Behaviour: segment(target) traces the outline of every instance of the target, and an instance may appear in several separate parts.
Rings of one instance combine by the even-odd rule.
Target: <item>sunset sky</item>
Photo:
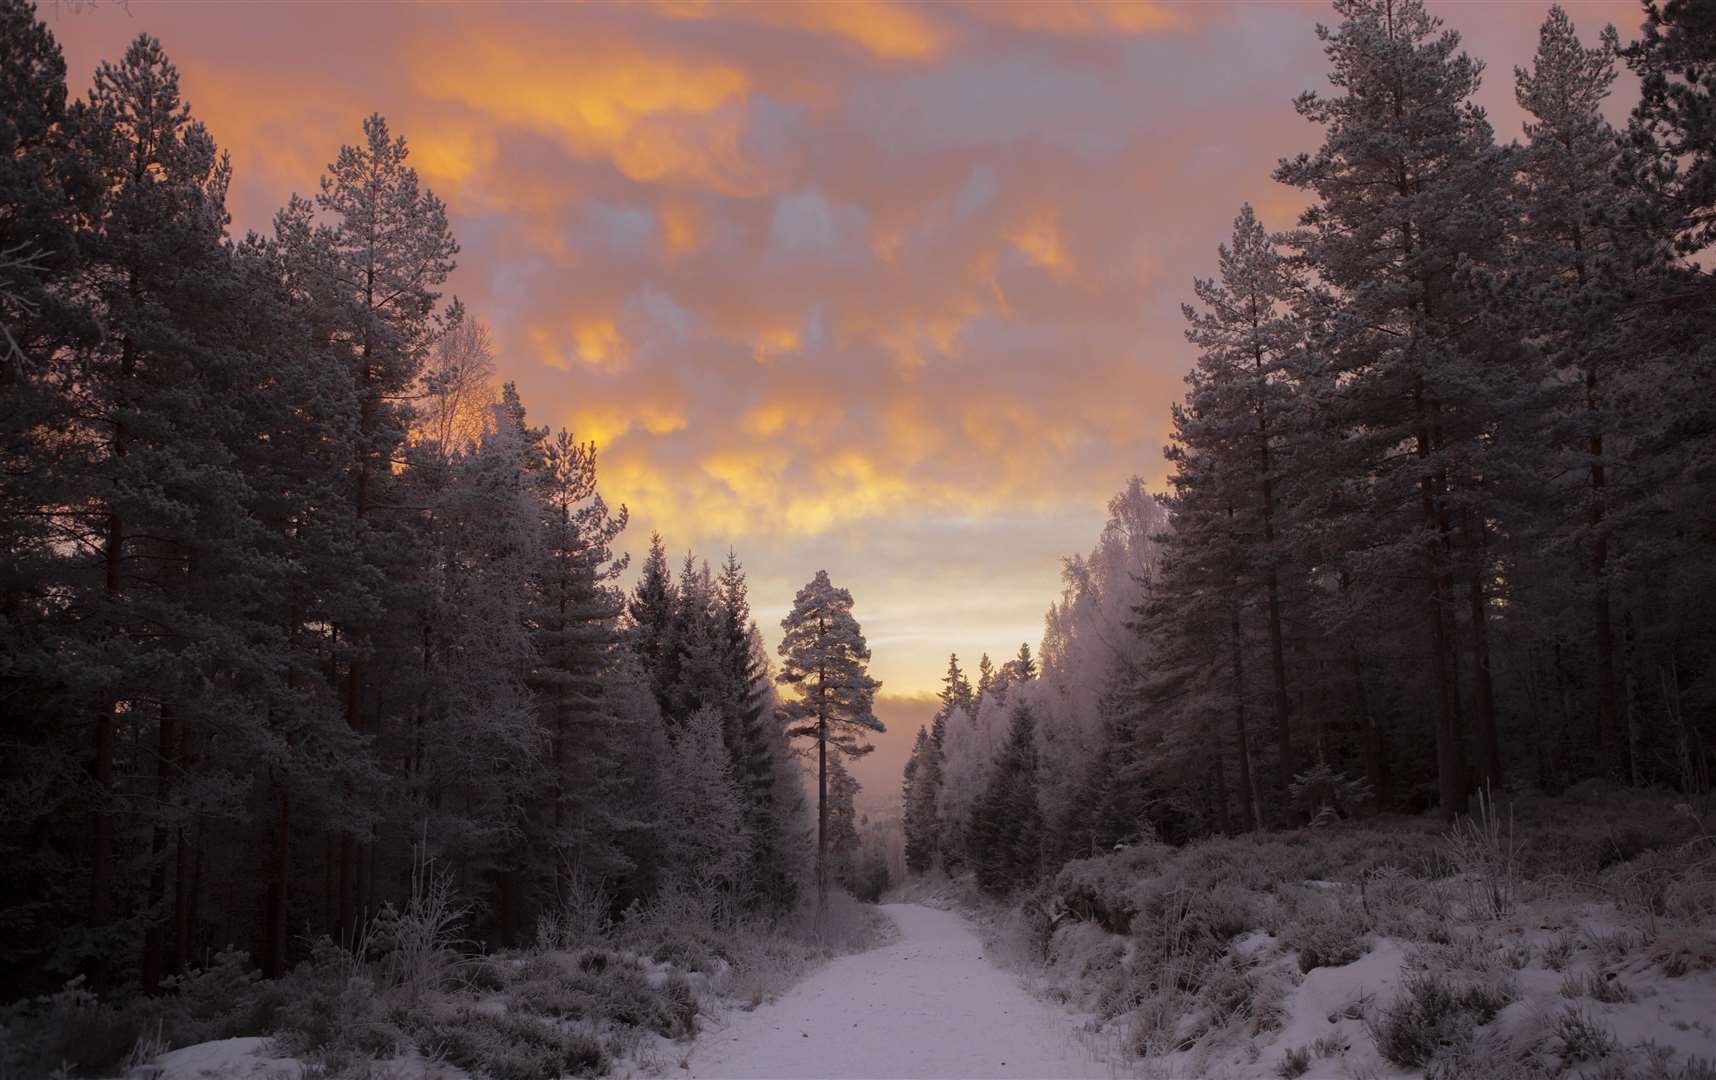
[[[1135,472],[1158,488],[1170,403],[1191,360],[1178,309],[1246,199],[1273,229],[1290,225],[1303,200],[1268,179],[1277,158],[1315,148],[1320,135],[1291,108],[1297,92],[1327,88],[1314,23],[1332,19],[1325,3],[936,3],[494,5],[131,3],[43,9],[65,48],[74,93],[138,32],[157,34],[180,69],[187,98],[234,161],[234,230],[264,229],[291,192],[309,193],[341,143],[358,141],[362,117],[377,110],[410,142],[414,167],[448,204],[463,251],[450,291],[493,330],[502,377],[516,380],[533,417],[601,444],[603,492],[633,514],[622,545],[640,555],[652,530],[713,560],[733,545],[750,571],[754,606],[771,642],[796,589],[820,567],[853,591],[887,697],[879,711],[910,737],[936,684],[949,651],[1002,658],[1041,635],[1043,611],[1059,590],[1059,557],[1091,546],[1110,496]],[[1482,98],[1502,139],[1519,135],[1511,68],[1529,62],[1547,2],[1432,4],[1489,66]],[[1610,20],[1630,39],[1640,17],[1631,1],[1565,4],[1588,41]],[[1623,75],[1615,115],[1633,95]]]

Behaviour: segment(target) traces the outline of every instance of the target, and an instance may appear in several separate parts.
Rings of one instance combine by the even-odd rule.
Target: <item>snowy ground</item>
[[[891,904],[882,909],[900,926],[901,938],[892,945],[835,960],[770,1006],[728,1015],[723,1028],[712,1025],[696,1043],[688,1063],[689,1076],[698,1078],[1017,1077],[1050,1078],[1109,1077],[1112,1072],[1086,1049],[1069,1015],[1030,996],[1013,975],[991,964],[971,927],[958,914],[911,904]]]

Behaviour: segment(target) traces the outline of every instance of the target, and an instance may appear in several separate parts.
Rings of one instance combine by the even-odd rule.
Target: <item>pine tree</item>
[[[1716,12],[1699,0],[1649,0],[1641,39],[1620,52],[1640,80],[1640,100],[1629,125],[1628,137],[1643,179],[1667,212],[1658,218],[1669,223],[1668,230],[1683,253],[1696,253],[1716,243]]]
[[[819,911],[825,903],[829,880],[828,847],[828,758],[831,753],[858,756],[874,750],[864,736],[886,730],[872,712],[874,697],[881,684],[866,673],[870,654],[859,625],[851,613],[853,602],[850,592],[833,586],[826,571],[821,571],[797,593],[793,608],[782,621],[783,637],[778,650],[783,661],[778,681],[797,692],[797,698],[783,706],[791,737],[815,740],[818,766],[817,877]]]
[[[412,587],[412,568],[392,558],[409,544],[399,533],[409,525],[400,515],[373,512],[388,501],[387,489],[394,478],[387,465],[405,441],[412,413],[402,400],[417,383],[428,354],[448,320],[438,315],[439,289],[452,270],[458,248],[449,229],[444,203],[420,186],[404,138],[394,138],[379,114],[363,121],[364,143],[342,147],[313,201],[294,195],[276,218],[275,231],[297,287],[314,307],[315,337],[350,368],[356,393],[355,440],[348,499],[360,559],[350,570],[359,587],[347,590],[337,624],[345,650],[343,708],[352,730],[377,735],[385,718],[368,714],[378,689],[368,684],[374,656],[384,647],[388,607],[409,602],[402,594]],[[358,851],[369,836],[371,821],[359,814],[341,837],[336,888],[338,926],[350,930],[358,907],[374,889]]]
[[[64,640],[77,632],[77,608],[65,602],[68,570],[51,509],[64,503],[66,468],[82,461],[86,441],[52,438],[73,423],[66,378],[72,344],[84,344],[99,333],[90,312],[66,286],[80,268],[75,222],[90,211],[95,189],[69,142],[64,60],[56,40],[28,2],[0,1],[0,713],[4,713],[8,752],[0,757],[0,859],[9,869],[0,879],[0,918],[10,930],[0,941],[0,966],[16,974],[19,993],[36,988],[25,973],[43,970],[62,913],[87,911],[91,900],[78,889],[88,847],[91,778],[83,767],[92,706],[87,691],[75,694],[62,677]],[[66,815],[76,816],[79,834],[54,843],[41,842]]]
[[[90,551],[100,551],[99,589],[79,626],[91,678],[100,688],[95,706],[89,921],[106,932],[125,884],[114,875],[122,807],[151,787],[147,905],[151,931],[142,977],[151,986],[161,977],[168,841],[176,818],[187,711],[210,673],[203,658],[220,645],[220,617],[201,602],[220,598],[200,592],[199,541],[213,528],[231,528],[243,514],[240,485],[224,447],[235,440],[221,427],[233,417],[198,407],[238,364],[196,319],[214,303],[229,262],[223,239],[229,166],[179,97],[177,73],[156,41],[145,35],[133,42],[120,63],[100,65],[88,103],[74,108],[70,122],[101,194],[80,240],[81,273],[103,335],[74,351],[67,383],[77,457],[64,460],[64,505],[88,508],[76,515]],[[148,766],[125,759],[121,731],[154,731],[153,759]]]
[[[624,810],[617,802],[617,767],[626,735],[610,709],[608,688],[623,638],[619,620],[624,600],[612,582],[625,569],[626,559],[614,556],[612,545],[628,521],[625,507],[611,513],[596,487],[597,452],[594,443],[580,443],[564,430],[543,446],[543,463],[537,485],[543,533],[541,562],[530,580],[531,603],[526,616],[532,632],[533,666],[526,680],[536,693],[548,749],[548,828],[535,862],[539,876],[552,873],[570,859],[598,878],[616,872],[623,862],[616,847]]]
[[[1292,406],[1292,366],[1301,335],[1285,305],[1288,287],[1282,259],[1249,204],[1236,217],[1231,242],[1218,248],[1219,279],[1197,279],[1193,285],[1202,308],[1182,307],[1188,321],[1187,340],[1200,350],[1189,400],[1192,410],[1176,428],[1176,437],[1188,451],[1230,457],[1220,470],[1230,476],[1226,498],[1239,551],[1234,571],[1235,605],[1241,603],[1239,577],[1262,583],[1265,594],[1277,766],[1276,790],[1284,791],[1295,770],[1282,623],[1280,565],[1283,430]]]
[[[1620,152],[1615,134],[1599,109],[1616,76],[1612,41],[1586,50],[1565,12],[1557,5],[1544,22],[1532,70],[1516,69],[1516,98],[1531,117],[1524,129],[1529,140],[1522,160],[1521,215],[1516,264],[1509,272],[1509,287],[1498,290],[1494,305],[1525,324],[1512,329],[1533,341],[1560,377],[1553,381],[1555,417],[1544,436],[1566,461],[1550,475],[1582,473],[1584,493],[1568,493],[1560,482],[1546,485],[1554,494],[1535,510],[1547,522],[1535,531],[1552,545],[1571,539],[1584,550],[1587,601],[1594,651],[1599,759],[1619,771],[1626,755],[1620,735],[1610,506],[1626,495],[1615,490],[1612,451],[1624,434],[1617,432],[1612,383],[1630,351],[1625,340],[1625,311],[1642,291],[1634,268],[1649,263],[1613,208],[1612,175]],[[1570,520],[1558,510],[1563,503],[1577,507],[1580,515]]]
[[[1321,202],[1306,212],[1292,243],[1339,296],[1341,423],[1351,434],[1345,444],[1353,460],[1325,462],[1324,470],[1354,479],[1363,474],[1375,497],[1368,583],[1405,573],[1415,564],[1426,600],[1422,609],[1436,706],[1437,770],[1442,813],[1450,819],[1464,807],[1461,704],[1456,682],[1454,581],[1465,568],[1475,592],[1473,639],[1478,669],[1488,671],[1483,599],[1481,459],[1491,450],[1484,437],[1510,395],[1497,382],[1508,370],[1485,354],[1489,342],[1474,336],[1459,268],[1493,259],[1507,221],[1499,207],[1505,166],[1482,110],[1471,103],[1482,68],[1417,0],[1336,0],[1339,28],[1318,27],[1340,95],[1326,99],[1307,92],[1296,103],[1300,113],[1326,130],[1320,151],[1281,162],[1276,179],[1315,193]],[[1471,513],[1479,521],[1462,568],[1455,530]],[[1414,504],[1415,521],[1386,510]],[[1492,741],[1480,711],[1479,745]],[[1410,445],[1411,457],[1394,452]]]

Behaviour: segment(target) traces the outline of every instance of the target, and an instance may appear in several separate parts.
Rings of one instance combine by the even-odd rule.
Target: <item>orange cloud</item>
[[[605,159],[626,177],[644,184],[674,178],[724,191],[749,192],[758,188],[757,172],[738,146],[744,117],[724,107],[741,103],[752,83],[743,68],[721,59],[674,56],[623,39],[572,41],[490,33],[463,44],[457,63],[448,63],[445,42],[419,37],[408,50],[407,60],[416,92],[429,99],[459,103],[501,126],[520,126],[550,134],[574,157]]]
[[[634,513],[622,545],[636,551],[655,527],[675,546],[715,554],[734,543],[751,568],[758,611],[783,606],[818,564],[855,590],[893,689],[930,688],[950,646],[1012,653],[1057,589],[1058,554],[1088,549],[1107,497],[1133,472],[1160,478],[1167,413],[1189,359],[1178,308],[1245,199],[1276,229],[1290,225],[1303,197],[1267,180],[1278,157],[1314,147],[1317,133],[1293,114],[1293,95],[1324,84],[1326,64],[1312,27],[1327,5],[1023,0],[426,6],[330,5],[309,21],[293,6],[138,3],[71,15],[44,8],[66,47],[74,94],[139,31],[159,35],[184,74],[186,97],[234,159],[237,228],[263,228],[291,189],[307,193],[364,116],[379,109],[413,148],[413,165],[448,203],[464,263],[447,288],[495,330],[500,378],[515,380],[533,417],[599,443],[603,495]],[[1442,11],[1494,74],[1529,59],[1541,10],[1513,4]],[[1480,96],[1504,138],[1519,131],[1508,79],[1496,77]],[[1605,17],[1636,26],[1637,5],[1608,0],[1576,18],[1588,36]]]
[[[1021,29],[1068,35],[1116,32],[1133,33],[1185,30],[1192,24],[1184,4],[1174,5],[1146,0],[1084,0],[1074,3],[1063,0],[978,0],[967,5],[967,9],[982,19]]]
[[[941,55],[947,44],[947,32],[923,12],[890,0],[841,0],[837,2],[797,2],[793,0],[735,0],[723,3],[671,0],[656,6],[661,13],[677,19],[734,19],[831,36],[854,44],[880,59],[926,61]]]

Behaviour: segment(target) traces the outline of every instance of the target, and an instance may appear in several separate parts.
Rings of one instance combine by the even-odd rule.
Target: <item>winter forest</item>
[[[1459,34],[1483,7],[1358,0],[1291,15],[1324,67],[1294,72],[1298,118],[1197,263],[1167,268],[1181,307],[1160,363],[1185,377],[1168,399],[1110,390],[1161,454],[1124,455],[1095,546],[1063,559],[1039,637],[990,655],[992,626],[951,653],[915,713],[882,713],[899,633],[829,546],[782,588],[760,526],[691,552],[649,502],[636,463],[527,393],[505,302],[464,303],[450,283],[495,243],[479,215],[470,252],[432,184],[440,135],[370,113],[316,153],[263,226],[234,225],[244,166],[191,105],[172,36],[142,32],[84,76],[59,41],[111,13],[0,0],[0,1078],[746,1076],[1716,1077],[1716,263],[1716,5],[1699,0],[1534,10],[1535,54],[1488,68]],[[953,10],[854,2],[716,8],[754,33],[820,33],[820,20],[894,64],[890,34]],[[1066,4],[1014,34],[1121,33],[1120,6]],[[833,423],[813,412],[769,426],[734,414],[723,426],[761,438]],[[862,539],[897,578],[932,577],[887,537]],[[1503,131],[1476,97],[1501,83],[1524,121]],[[1032,273],[1065,283],[1061,247],[1037,237]],[[574,389],[620,368],[555,367]],[[619,97],[671,94],[641,74]],[[761,379],[797,377],[757,348]],[[665,143],[649,143],[651,170],[677,168]],[[1185,12],[1142,3],[1139,27]],[[835,474],[870,478],[849,449]]]

